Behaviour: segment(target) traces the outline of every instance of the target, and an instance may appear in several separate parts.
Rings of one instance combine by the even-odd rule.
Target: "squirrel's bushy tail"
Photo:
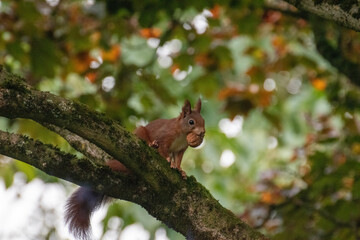
[[[78,239],[89,239],[91,234],[90,229],[90,218],[93,212],[104,203],[108,202],[110,198],[103,194],[96,192],[89,188],[84,187],[80,187],[75,191],[67,201],[66,208],[65,216],[65,220],[66,224],[68,224],[70,232]]]

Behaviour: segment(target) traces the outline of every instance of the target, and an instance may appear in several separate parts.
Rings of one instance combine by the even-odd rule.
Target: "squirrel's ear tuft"
[[[194,111],[198,112],[199,114],[201,110],[201,99],[199,98],[197,103],[196,104],[195,109],[194,107]]]
[[[181,116],[184,118],[189,114],[191,113],[191,105],[189,101],[190,100],[185,100],[184,106],[182,108]]]

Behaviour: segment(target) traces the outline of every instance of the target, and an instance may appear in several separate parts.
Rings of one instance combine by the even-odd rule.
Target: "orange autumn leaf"
[[[207,67],[213,64],[214,64],[214,59],[210,58],[207,54],[200,54],[196,56],[195,59],[196,64],[204,67]]]
[[[276,36],[272,39],[272,45],[277,48],[279,47],[283,47],[285,44],[285,42],[283,38],[284,37]]]
[[[259,96],[258,101],[258,102],[261,107],[265,107],[270,105],[271,103],[272,96],[272,92],[267,91],[263,90],[261,90],[258,95]]]
[[[119,45],[113,45],[108,51],[104,50],[101,50],[101,56],[104,61],[114,62],[117,61],[121,53],[121,49]]]
[[[174,72],[178,69],[180,69],[179,65],[177,64],[173,64],[170,69],[171,73],[174,74]]]
[[[260,71],[261,71],[259,67],[257,66],[253,66],[247,70],[246,73],[247,75],[252,76],[256,74]]]
[[[77,54],[73,61],[73,64],[74,68],[77,73],[82,73],[89,69],[89,64],[90,66],[91,61],[93,61],[93,58],[91,58],[88,52],[83,52],[78,54]]]
[[[261,201],[265,203],[272,203],[273,201],[273,194],[270,192],[265,192],[261,193]]]
[[[212,16],[214,19],[218,19],[220,15],[221,10],[221,6],[217,4],[211,9],[210,10],[211,14],[212,12]]]
[[[92,83],[93,83],[95,82],[97,77],[97,73],[95,72],[90,72],[85,75],[86,79]]]
[[[233,87],[227,87],[229,88],[225,88],[221,89],[218,95],[219,100],[223,100],[230,97],[238,95],[244,91],[239,88]]]
[[[278,55],[283,56],[287,53],[288,49],[287,48],[286,43],[283,37],[277,36],[275,36],[272,40],[272,44],[278,54]]]
[[[327,84],[326,80],[322,78],[316,78],[311,81],[311,82],[314,88],[318,90],[322,91],[326,88]]]
[[[273,93],[262,89],[256,88],[257,84],[253,84],[248,87],[230,87],[224,88],[219,92],[218,96],[219,100],[223,100],[232,97],[236,96],[241,98],[242,99],[247,99],[257,105],[258,105],[262,107],[270,106]]]
[[[274,192],[266,191],[261,193],[261,201],[267,204],[270,204],[279,203],[282,199],[281,195],[277,192]]]
[[[140,35],[146,38],[158,38],[160,37],[162,32],[161,33],[161,29],[157,28],[144,28],[140,30]]]

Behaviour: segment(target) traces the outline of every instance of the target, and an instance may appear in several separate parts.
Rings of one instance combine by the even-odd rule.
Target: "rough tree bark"
[[[52,94],[31,89],[21,78],[8,72],[0,64],[0,116],[11,118],[28,118],[40,123],[63,136],[74,147],[85,154],[85,158],[80,159],[73,155],[61,151],[53,146],[44,144],[40,142],[21,135],[0,131],[0,153],[27,163],[49,174],[75,183],[79,185],[90,187],[109,196],[133,202],[142,206],[153,216],[189,239],[214,239],[218,240],[243,239],[269,239],[250,227],[228,210],[222,207],[203,186],[196,181],[194,177],[190,177],[186,180],[182,179],[180,173],[169,167],[166,161],[154,150],[149,147],[114,121],[82,104],[62,98]],[[113,172],[106,166],[101,163],[110,156],[120,160],[133,174],[124,174]],[[91,144],[98,146],[95,152],[80,146]]]
[[[320,17],[328,20],[333,21],[343,26],[354,30],[358,32],[360,31],[360,9],[358,0],[283,0],[289,3],[294,6],[300,10],[311,13]]]

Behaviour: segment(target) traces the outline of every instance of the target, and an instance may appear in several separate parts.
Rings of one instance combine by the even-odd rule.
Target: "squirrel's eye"
[[[189,120],[189,124],[192,125],[196,124],[195,123],[194,120],[190,119],[192,120]]]

